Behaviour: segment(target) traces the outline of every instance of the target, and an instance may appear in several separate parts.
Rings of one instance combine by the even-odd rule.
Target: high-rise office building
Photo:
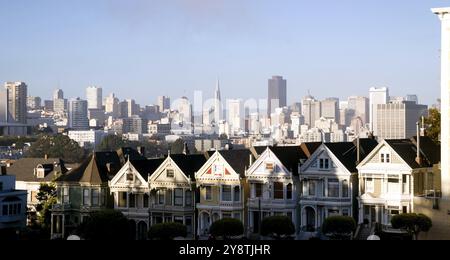
[[[87,87],[86,92],[86,97],[88,104],[88,109],[101,109],[102,107],[102,88],[94,86],[89,86],[91,87]]]
[[[419,104],[418,100],[418,96],[414,94],[408,94],[405,99],[407,101],[412,101],[416,103],[417,104]]]
[[[228,121],[231,131],[232,134],[236,134],[239,132],[244,130],[244,108],[243,101],[240,99],[229,99],[227,104],[227,109]]]
[[[62,89],[56,89],[55,91],[54,89],[53,96],[53,100],[58,99],[64,99],[64,94]]]
[[[27,124],[27,85],[22,82],[8,82],[4,84],[8,94],[8,107],[9,119],[8,121],[16,123]]]
[[[323,117],[327,119],[332,119],[336,121],[334,122],[339,122],[339,116],[340,118],[339,109],[339,99],[337,98],[328,98],[322,101],[321,102],[321,117]]]
[[[428,107],[425,105],[419,105],[412,101],[392,101],[387,104],[378,104],[376,108],[377,113],[374,125],[377,130],[377,137],[380,139],[403,139],[410,138],[417,135],[417,130],[416,123],[420,121],[422,116],[428,116]]]
[[[363,124],[365,124],[369,123],[370,117],[369,119],[370,108],[369,110],[370,103],[368,98],[367,97],[357,96],[350,96],[348,99],[348,109],[352,109],[354,112],[354,117],[358,117],[362,119]]]
[[[223,116],[223,112],[221,96],[219,80],[217,80],[214,98],[214,117],[212,121],[216,126],[220,120],[221,121]]]
[[[28,96],[27,99],[27,108],[30,109],[38,109],[42,106],[41,105],[42,102],[40,97],[30,96]]]
[[[303,115],[305,124],[312,128],[314,125],[316,120],[320,119],[321,115],[321,105],[320,101],[318,101],[313,97],[310,94],[302,99],[302,109],[301,114]]]
[[[370,129],[376,137],[378,133],[376,126],[377,118],[376,120],[377,113],[376,108],[377,110],[377,105],[382,104],[386,104],[389,100],[389,92],[388,88],[384,87],[380,87],[382,88],[370,88],[369,93],[370,94],[369,99],[369,113]]]
[[[68,104],[68,127],[74,130],[84,130],[89,129],[88,108],[88,103],[86,100],[82,100],[79,98],[75,98],[77,99],[71,99]]]
[[[282,76],[273,76],[272,79],[268,79],[268,108],[267,106],[268,111],[267,112],[269,118],[271,115],[275,110],[275,108],[283,107],[287,106],[287,84],[285,78],[284,80]]]
[[[159,108],[159,111],[162,112],[167,111],[165,110],[170,110],[170,97],[163,96],[159,96],[157,99],[157,104]]]
[[[0,89],[0,123],[4,123],[8,122],[8,90],[6,89]]]
[[[63,113],[67,111],[68,102],[67,99],[61,98],[63,99],[54,99],[53,102],[53,111],[56,113]]]
[[[110,95],[105,98],[105,112],[112,115],[114,118],[119,116],[119,99],[116,97],[114,93],[111,93]]]
[[[137,115],[138,113],[137,107],[134,99],[126,99],[127,105],[128,118],[129,117],[130,117],[134,115]]]
[[[144,129],[143,130],[144,123],[143,119],[136,115],[126,118],[123,119],[123,133],[129,133],[138,134],[142,134]]]

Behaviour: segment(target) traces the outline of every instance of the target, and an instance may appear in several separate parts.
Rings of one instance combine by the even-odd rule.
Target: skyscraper
[[[105,112],[110,114],[114,117],[118,117],[119,115],[119,99],[115,97],[115,95],[116,94],[112,93],[110,95],[105,98]]]
[[[369,117],[369,110],[370,103],[368,98],[367,97],[357,96],[350,96],[348,99],[348,109],[350,109],[354,111],[354,117],[360,117],[363,123],[364,124],[370,123],[369,122],[370,118]]]
[[[62,90],[58,88],[59,89],[54,90],[53,96],[53,100],[60,99],[64,99],[64,95],[63,90]]]
[[[40,97],[30,96],[28,96],[27,99],[27,108],[32,109],[38,109],[42,106],[41,105],[42,102]]]
[[[157,99],[157,103],[160,112],[164,112],[165,110],[169,110],[170,108],[170,97],[163,96],[159,96]]]
[[[376,127],[376,123],[377,119],[376,120],[377,113],[376,108],[377,110],[377,105],[382,104],[387,104],[387,103],[389,99],[389,93],[388,88],[384,87],[380,87],[382,88],[370,88],[369,92],[370,94],[369,109],[370,109],[369,113],[370,129],[376,137],[378,134]]]
[[[275,108],[283,107],[287,106],[287,84],[285,78],[284,80],[282,76],[273,76],[272,79],[268,80],[268,109],[267,113],[269,118],[271,115],[275,110]]]
[[[138,113],[136,104],[134,99],[126,99],[127,105],[128,117],[130,117],[137,114]]]
[[[0,89],[0,123],[4,123],[8,122],[8,90],[6,89]]]
[[[221,119],[222,121],[223,114],[221,97],[219,80],[217,79],[216,87],[215,91],[214,100],[214,117],[213,122],[214,122],[216,126]]]
[[[320,119],[321,113],[321,105],[320,101],[318,101],[313,97],[310,94],[302,99],[302,107],[301,112],[304,117],[304,123],[310,127],[314,127],[315,121],[319,119]]]
[[[86,100],[82,100],[79,98],[75,98],[77,99],[71,99],[68,104],[68,127],[75,130],[85,130],[89,129],[88,110],[88,103]]]
[[[244,130],[244,108],[243,101],[240,99],[231,99],[226,101],[228,101],[227,113],[228,117],[228,122],[230,126],[232,135],[233,134],[237,134],[239,132]]]
[[[4,84],[8,92],[8,110],[9,116],[8,114],[9,119],[8,121],[16,123],[27,124],[27,85],[22,82],[8,82]]]
[[[100,88],[95,86],[91,86],[86,88],[86,96],[88,104],[88,109],[101,109],[102,107],[102,88]]]
[[[321,102],[321,117],[323,117],[327,119],[332,119],[336,121],[334,122],[339,122],[339,118],[340,114],[339,109],[339,99],[337,98],[328,98],[322,101]]]
[[[417,131],[416,124],[420,120],[422,116],[428,116],[428,107],[425,105],[419,105],[412,101],[392,101],[387,104],[378,104],[376,110],[377,114],[375,118],[374,126],[377,131],[377,137],[380,139],[404,139],[416,136]]]

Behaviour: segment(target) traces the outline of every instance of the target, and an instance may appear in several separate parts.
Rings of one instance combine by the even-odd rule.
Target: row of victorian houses
[[[58,201],[52,211],[52,238],[65,238],[92,212],[107,208],[113,208],[120,211],[129,218],[134,239],[146,239],[149,227],[157,223],[176,222],[186,225],[190,237],[207,236],[212,223],[223,218],[236,218],[243,222],[246,235],[258,234],[261,222],[266,216],[281,215],[289,217],[295,225],[297,234],[305,238],[317,235],[325,218],[336,215],[351,216],[362,226],[373,230],[375,222],[388,230],[393,215],[405,212],[414,212],[414,197],[438,198],[440,180],[439,163],[439,147],[427,137],[420,137],[418,145],[417,138],[401,140],[384,140],[379,143],[372,139],[358,139],[353,142],[331,143],[304,143],[299,146],[254,147],[250,149],[210,151],[204,154],[169,154],[163,158],[151,159],[145,158],[142,151],[124,148],[114,152],[95,152],[82,164],[69,170],[59,160],[53,159],[54,163],[37,165],[32,178],[34,182],[51,180],[56,183]],[[35,201],[29,191],[28,202],[30,209]],[[26,189],[28,185],[20,184]]]

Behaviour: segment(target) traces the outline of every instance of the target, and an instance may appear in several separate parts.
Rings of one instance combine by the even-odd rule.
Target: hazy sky
[[[430,12],[430,8],[449,5],[448,1],[427,0],[248,0],[62,0],[0,0],[0,81],[25,81],[29,86],[29,94],[49,98],[53,89],[59,86],[65,91],[66,97],[85,96],[85,89],[89,84],[103,87],[104,95],[114,91],[120,99],[135,98],[140,105],[154,103],[157,95],[168,95],[174,98],[184,95],[192,97],[194,90],[203,90],[206,96],[213,95],[216,77],[220,77],[223,98],[265,98],[267,94],[267,79],[274,75],[281,75],[287,78],[289,103],[300,100],[309,90],[317,99],[333,95],[344,99],[349,95],[368,95],[368,88],[375,86],[388,86],[392,95],[418,94],[421,102],[431,104],[439,95],[439,60],[440,26],[438,18]]]

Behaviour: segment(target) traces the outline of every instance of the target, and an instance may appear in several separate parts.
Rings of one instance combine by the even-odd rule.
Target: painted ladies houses
[[[153,159],[132,161],[128,159],[124,165],[109,183],[110,192],[113,196],[114,209],[121,211],[129,220],[131,234],[129,235],[139,240],[145,240],[147,237],[148,228],[150,225],[149,217],[150,197],[150,190],[148,182],[149,176],[163,163],[164,159]]]
[[[198,218],[198,222],[197,229],[200,236],[209,234],[209,229],[212,223],[223,218],[235,218],[241,220],[246,228],[247,222],[245,204],[249,194],[249,190],[245,180],[245,172],[253,161],[255,156],[246,148],[241,150],[224,150],[212,152],[208,152],[209,159],[195,175],[196,181],[196,185],[199,189],[200,193],[200,200],[197,204]]]
[[[51,230],[51,238],[54,239],[67,237],[92,212],[107,208],[113,208],[113,200],[109,190],[108,183],[116,174],[120,170],[127,159],[133,160],[146,159],[136,151],[130,148],[122,148],[117,151],[111,152],[96,152],[89,156],[80,166],[69,171],[61,176],[55,181],[57,190],[57,203],[52,207]]]
[[[206,162],[206,156],[202,154],[188,155],[180,154],[169,155],[156,171],[149,177],[149,185],[151,201],[149,212],[151,225],[166,222],[175,222],[183,224],[187,227],[188,237],[194,238],[196,225],[195,221],[196,217],[196,212],[195,208],[196,202],[199,202],[195,184],[195,174]]]
[[[258,234],[262,220],[266,217],[274,215],[281,215],[288,216],[292,221],[296,227],[299,219],[297,215],[298,199],[300,192],[300,185],[298,175],[299,165],[308,159],[306,153],[301,149],[306,146],[282,146],[278,147],[255,147],[256,154],[260,154],[258,158],[246,172],[247,181],[250,188],[250,196],[247,202],[248,212],[248,221],[249,233]]]
[[[378,224],[386,230],[389,230],[391,218],[395,214],[415,212],[414,205],[414,196],[426,195],[428,184],[432,189],[435,179],[440,176],[433,168],[439,161],[439,146],[432,141],[427,137],[420,137],[419,141],[415,138],[400,140],[384,140],[358,165],[359,179],[359,223]]]
[[[358,179],[356,166],[359,160],[363,159],[377,146],[377,142],[372,139],[360,139],[362,140],[352,142],[330,143],[323,143],[300,168],[301,193],[299,202],[300,208],[300,227],[302,235],[313,235],[320,230],[323,222],[327,217],[336,215],[351,216],[357,219],[357,211]]]

